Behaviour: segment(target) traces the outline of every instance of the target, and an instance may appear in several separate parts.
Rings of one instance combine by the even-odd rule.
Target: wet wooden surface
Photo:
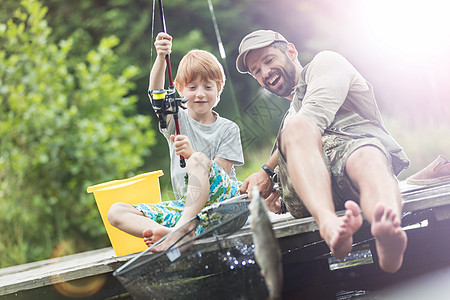
[[[102,285],[96,293],[92,295],[84,294],[84,298],[102,299],[126,292],[117,280],[112,276],[112,272],[136,255],[117,257],[111,247],[88,252],[36,262],[0,269],[0,299],[37,299],[50,298],[54,299],[65,298],[64,292],[55,292],[55,285],[68,290],[79,282],[86,278],[91,282],[101,277]],[[410,186],[401,181],[400,187],[404,201],[404,212],[416,212],[425,210],[435,216],[438,221],[450,219],[450,181],[444,184],[426,187],[420,186]],[[285,248],[298,246],[298,236],[309,233],[313,233],[317,236],[318,226],[312,218],[295,219],[289,214],[279,216],[274,214],[271,217],[275,234],[279,239],[283,239]],[[245,226],[229,238],[236,235],[252,237],[249,226]],[[304,244],[311,242],[306,239],[299,244]],[[207,243],[207,240],[201,241],[197,243]]]

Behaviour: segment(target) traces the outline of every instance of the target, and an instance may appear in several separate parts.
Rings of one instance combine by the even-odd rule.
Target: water
[[[214,208],[215,226],[205,233],[195,238],[195,245],[185,249],[184,245],[192,245],[192,240],[181,241],[172,248],[164,253],[140,256],[118,270],[114,274],[129,292],[134,299],[267,299],[268,292],[263,278],[254,257],[254,247],[250,235],[234,236],[229,236],[244,225],[248,215],[247,202]],[[221,217],[217,218],[218,213]]]
[[[181,254],[181,256],[172,263],[166,255],[152,255],[141,265],[117,277],[135,299],[207,299],[256,299],[268,296],[263,279],[259,273],[259,268],[255,262],[253,245],[244,243],[231,247],[224,247],[218,242],[200,249],[193,247],[189,250]],[[234,243],[240,242],[234,239]]]
[[[450,299],[450,239],[446,238],[450,229],[450,220],[439,221],[434,218],[431,210],[409,216],[402,224],[407,226],[408,244],[403,266],[396,274],[388,274],[379,270],[373,239],[370,238],[370,226],[363,227],[356,235],[356,241],[360,241],[350,256],[343,260],[335,260],[327,254],[329,250],[316,232],[278,239],[283,254],[284,286],[283,299],[318,299],[322,300],[371,299]],[[243,225],[243,216],[249,212],[239,215],[238,211],[246,211],[241,207],[233,213],[228,214],[228,219],[207,234],[197,239],[195,245],[180,253],[179,257],[171,260],[166,253],[142,256],[115,275],[135,299],[266,299],[268,294],[265,284],[254,258],[254,249],[250,234],[233,233]]]

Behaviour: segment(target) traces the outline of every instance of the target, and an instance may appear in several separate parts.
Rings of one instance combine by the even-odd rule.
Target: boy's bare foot
[[[337,217],[335,221],[327,225],[331,228],[328,235],[324,235],[329,238],[324,238],[330,249],[334,257],[341,259],[348,255],[352,249],[353,239],[353,235],[361,226],[363,221],[359,206],[354,202],[349,200],[345,204],[346,211],[344,215],[340,217]]]
[[[142,236],[146,245],[150,247],[151,246],[156,242],[166,235],[172,231],[172,229],[164,226],[158,226],[160,227],[146,229],[142,232]]]
[[[147,229],[142,232],[143,237],[145,242],[149,247],[156,243],[156,242],[170,233],[173,233],[165,239],[159,244],[152,248],[151,251],[156,253],[163,252],[176,243],[182,244],[189,239],[195,236],[194,232],[189,230],[189,227],[186,225],[182,227],[176,227],[170,228],[162,226],[152,229]]]
[[[382,203],[378,203],[376,206],[374,211],[373,222],[371,226],[371,233],[375,238],[380,268],[386,272],[393,273],[397,272],[400,268],[403,261],[403,257],[407,244],[407,234],[402,230],[399,218],[391,209],[387,209]]]

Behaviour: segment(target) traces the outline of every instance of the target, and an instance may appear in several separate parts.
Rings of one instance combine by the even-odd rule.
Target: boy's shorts
[[[353,138],[345,136],[327,135],[322,136],[323,150],[323,157],[331,178],[333,198],[334,205],[336,210],[344,209],[344,205],[347,200],[352,200],[359,203],[359,192],[354,187],[345,171],[345,167],[348,157],[357,149],[364,146],[373,146],[378,148],[384,153],[388,160],[389,165],[393,166],[391,156],[382,143],[376,138],[367,137],[357,138]],[[276,171],[279,181],[282,197],[291,215],[297,218],[307,217],[311,215],[297,194],[290,180],[285,159],[279,146],[278,165]],[[280,140],[277,145],[281,145]]]
[[[169,227],[174,227],[177,223],[181,216],[185,206],[185,195],[180,200],[166,201],[154,204],[145,203],[141,203],[133,206],[140,211],[147,217],[164,226]],[[239,195],[240,186],[238,182],[232,181],[225,170],[214,162],[212,162],[209,176],[210,190],[208,199],[205,206],[209,206],[214,203],[223,201]],[[215,223],[213,220],[207,220],[205,216],[200,215],[201,222],[196,231],[197,235]],[[188,185],[188,176],[186,175],[185,180]]]

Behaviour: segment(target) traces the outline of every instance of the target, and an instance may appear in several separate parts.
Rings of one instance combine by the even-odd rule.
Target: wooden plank
[[[117,268],[124,262],[129,260],[134,255],[129,255],[121,257],[116,257],[113,249],[110,247],[91,251],[32,263],[0,269],[0,296],[10,294],[24,290],[29,290],[62,282],[65,282],[95,275],[109,273],[113,271]]]
[[[411,190],[403,190],[402,195],[404,203],[403,208],[403,212],[410,211],[415,211],[423,209],[435,208],[437,207],[450,205],[450,182],[448,182],[440,185],[426,186],[419,187],[414,185],[415,188]]]
[[[13,294],[19,291],[33,290],[60,282],[67,282],[100,274],[109,274],[115,270],[121,265],[133,258],[133,254],[117,258],[112,248],[101,249],[58,258],[0,269],[0,296]],[[432,208],[436,211],[442,210],[442,215],[448,215],[450,203],[450,182],[445,184],[427,187],[419,186],[410,186],[400,183],[400,186],[404,200],[404,211],[414,211]],[[270,214],[276,236],[282,238],[317,231],[318,227],[313,218],[294,219],[290,214],[280,215]],[[233,237],[239,236],[251,239],[251,230],[248,225],[227,238],[231,244]],[[199,246],[203,243],[212,243],[211,239],[196,241]]]

